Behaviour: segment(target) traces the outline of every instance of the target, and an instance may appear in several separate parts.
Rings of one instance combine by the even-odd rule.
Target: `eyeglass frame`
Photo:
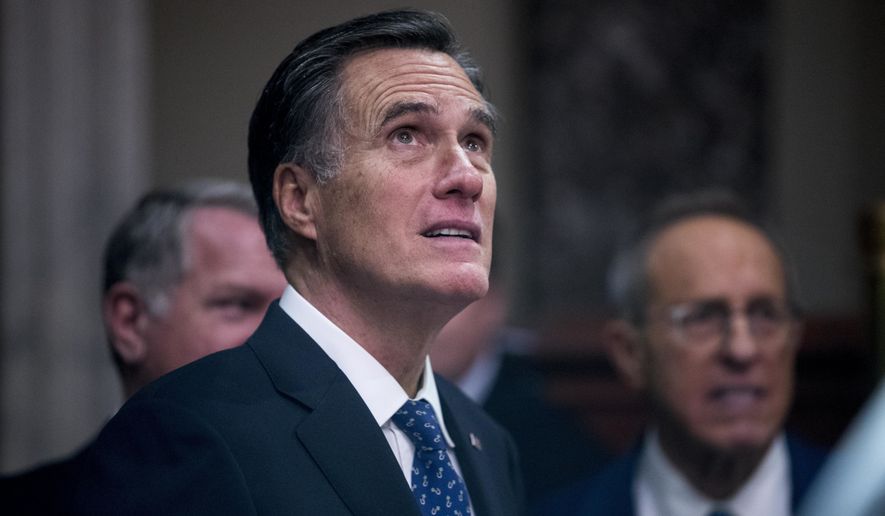
[[[739,315],[743,318],[747,331],[757,343],[769,343],[786,336],[789,329],[797,323],[799,318],[798,309],[789,302],[767,296],[761,296],[749,299],[741,308],[736,308],[726,300],[719,298],[695,300],[665,306],[659,311],[652,312],[664,315],[663,319],[674,333],[674,337],[679,341],[691,345],[706,345],[716,342],[720,344],[735,333],[735,317]],[[693,330],[686,326],[691,323],[691,317],[708,317],[707,321],[698,321],[699,325],[705,323],[712,326],[705,328],[698,326]]]

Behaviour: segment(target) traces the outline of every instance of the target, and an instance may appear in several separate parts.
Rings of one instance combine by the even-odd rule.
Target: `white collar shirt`
[[[723,500],[712,500],[697,491],[666,457],[660,445],[657,432],[652,431],[647,434],[639,461],[638,472],[634,480],[633,491],[638,516],[706,516],[715,508],[726,509],[736,516],[790,516],[791,479],[789,473],[789,460],[784,437],[778,436],[750,478],[731,499]]]
[[[367,351],[325,316],[289,285],[284,291],[280,300],[280,306],[319,346],[335,363],[355,388],[381,429],[408,482],[411,483],[411,470],[415,452],[414,443],[390,420],[396,411],[410,398],[393,376]],[[424,399],[430,403],[436,413],[442,433],[449,447],[449,454],[458,473],[463,476],[453,450],[455,446],[447,430],[437,389],[429,358],[426,358],[420,387],[414,399]]]

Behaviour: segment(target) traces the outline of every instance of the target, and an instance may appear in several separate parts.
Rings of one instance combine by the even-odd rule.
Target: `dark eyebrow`
[[[494,115],[486,109],[478,108],[473,108],[471,111],[471,118],[477,122],[487,127],[494,137],[496,134],[496,119]]]
[[[436,107],[423,102],[398,102],[392,106],[386,112],[381,124],[382,128],[391,121],[408,114],[415,113],[437,113]]]
[[[385,114],[380,127],[384,127],[391,121],[403,116],[414,113],[429,113],[434,114],[438,113],[437,107],[424,102],[398,102],[392,106]],[[496,134],[496,120],[494,114],[483,108],[472,108],[470,112],[471,119],[487,127],[493,136]]]

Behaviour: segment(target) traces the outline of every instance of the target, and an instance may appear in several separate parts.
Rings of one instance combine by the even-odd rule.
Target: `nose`
[[[441,167],[443,174],[435,189],[435,195],[440,198],[455,197],[469,199],[473,202],[478,201],[482,194],[484,185],[483,175],[472,162],[466,150],[459,144],[454,144],[442,150]]]
[[[736,366],[745,366],[755,361],[758,357],[761,350],[758,340],[754,336],[751,331],[748,319],[744,314],[739,313],[732,316],[729,322],[729,326],[724,333],[721,352],[724,358],[727,362]]]

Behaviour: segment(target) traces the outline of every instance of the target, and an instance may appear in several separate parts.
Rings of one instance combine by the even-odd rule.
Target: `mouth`
[[[759,387],[747,386],[727,386],[725,387],[718,387],[712,390],[709,396],[712,401],[737,409],[739,408],[750,407],[761,401],[765,395],[765,390]]]
[[[446,223],[436,225],[430,229],[422,233],[422,236],[429,238],[453,238],[471,240],[477,242],[479,241],[480,230],[477,226],[470,224],[456,224]]]

